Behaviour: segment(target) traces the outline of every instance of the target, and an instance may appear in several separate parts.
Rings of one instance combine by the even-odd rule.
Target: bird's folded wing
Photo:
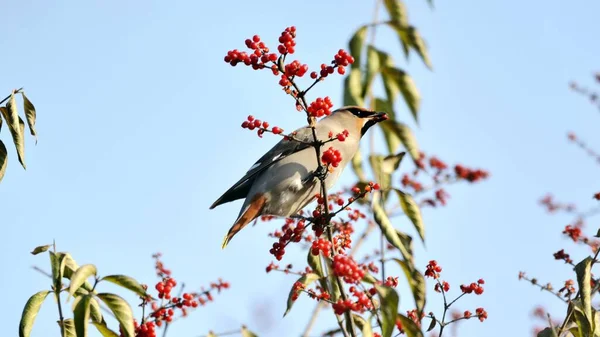
[[[218,199],[211,205],[210,210],[221,204],[246,197],[253,183],[257,176],[268,168],[273,164],[292,154],[305,149],[311,146],[309,143],[313,141],[311,128],[305,127],[296,131],[293,139],[283,139],[277,143],[274,147],[262,156],[247,172],[242,178],[231,187]]]

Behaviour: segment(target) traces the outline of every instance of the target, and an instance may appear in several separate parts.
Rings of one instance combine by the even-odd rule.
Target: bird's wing
[[[298,141],[293,139],[289,140],[283,139],[277,143],[274,147],[263,155],[247,172],[242,178],[231,187],[219,198],[211,205],[210,209],[214,209],[218,205],[246,197],[254,181],[259,174],[263,172],[273,164],[294,153],[298,152],[311,146],[309,142],[313,141],[312,136],[312,131],[308,126],[300,129],[296,130],[294,138],[300,140]]]

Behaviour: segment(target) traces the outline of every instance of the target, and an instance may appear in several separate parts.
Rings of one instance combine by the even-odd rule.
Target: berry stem
[[[442,318],[441,322],[439,322],[440,325],[440,329],[438,337],[441,337],[443,333],[445,325],[446,325],[445,320],[446,315],[449,307],[446,296],[444,288],[440,281],[439,277],[437,278],[436,279],[437,283],[439,286],[443,297],[444,307]],[[461,297],[461,296],[465,294],[463,292],[457,299]],[[450,305],[456,301],[456,299],[450,304]]]

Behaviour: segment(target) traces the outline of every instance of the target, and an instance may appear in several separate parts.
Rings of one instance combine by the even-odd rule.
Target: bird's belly
[[[287,217],[295,214],[312,201],[319,190],[319,184],[317,180],[302,186],[301,179],[297,179],[294,184],[288,187],[279,188],[272,191],[268,202],[263,211],[264,214],[267,214]]]

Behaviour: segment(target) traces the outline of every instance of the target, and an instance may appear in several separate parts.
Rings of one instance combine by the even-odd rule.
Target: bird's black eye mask
[[[370,111],[363,109],[353,107],[348,109],[351,113],[360,118],[367,118],[369,117],[377,114],[376,112]]]

